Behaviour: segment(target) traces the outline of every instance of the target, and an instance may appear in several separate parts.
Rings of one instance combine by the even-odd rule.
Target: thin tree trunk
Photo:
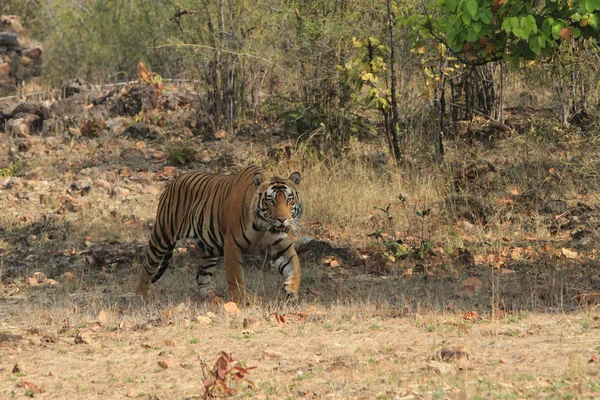
[[[387,5],[388,21],[389,44],[391,49],[390,58],[391,92],[391,102],[390,106],[392,110],[392,116],[391,121],[387,122],[392,126],[389,126],[390,132],[391,146],[396,163],[399,163],[401,159],[401,155],[398,140],[399,115],[396,97],[396,86],[395,53],[395,48],[393,34],[393,21],[391,10],[391,0],[386,0]]]

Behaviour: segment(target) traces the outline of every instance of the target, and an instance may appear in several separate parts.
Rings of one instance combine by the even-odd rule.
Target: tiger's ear
[[[293,172],[289,177],[289,179],[297,185],[299,184],[301,180],[301,176],[299,172]]]
[[[263,183],[265,178],[264,177],[261,173],[257,172],[253,177],[253,180],[255,185],[257,188]]]

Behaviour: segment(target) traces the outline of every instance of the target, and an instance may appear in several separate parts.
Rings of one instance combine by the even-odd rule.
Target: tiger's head
[[[258,229],[262,231],[268,231],[274,234],[288,233],[290,229],[295,227],[302,212],[302,206],[298,188],[301,178],[300,173],[294,172],[286,179],[278,176],[266,177],[260,173],[256,173],[253,178],[258,193],[258,197],[255,209],[255,223]]]

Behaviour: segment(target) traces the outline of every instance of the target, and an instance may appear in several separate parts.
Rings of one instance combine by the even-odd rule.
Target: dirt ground
[[[599,360],[600,356],[600,281],[597,242],[600,217],[598,179],[598,144],[585,137],[574,142],[540,144],[518,135],[473,151],[474,162],[463,160],[462,142],[447,142],[449,165],[464,165],[456,176],[439,178],[418,170],[413,178],[385,164],[380,153],[369,153],[365,142],[338,171],[325,164],[304,165],[303,194],[307,209],[300,256],[303,273],[299,303],[285,303],[281,293],[281,279],[260,256],[250,257],[245,270],[249,303],[237,309],[222,303],[206,304],[195,299],[193,251],[183,242],[177,250],[172,267],[154,287],[147,302],[133,296],[137,269],[153,221],[159,194],[172,176],[191,169],[228,173],[251,161],[277,168],[296,168],[286,136],[265,131],[255,122],[239,128],[235,135],[207,130],[193,106],[197,96],[183,91],[134,86],[121,90],[82,87],[65,100],[45,99],[32,105],[0,104],[0,124],[6,129],[0,140],[0,399],[37,398],[60,399],[181,399],[207,396],[266,399],[342,398],[350,399],[600,398]],[[226,296],[223,271],[216,278],[218,294]],[[527,154],[527,161],[509,158]]]
[[[237,398],[278,399],[321,398],[359,399],[574,398],[597,398],[600,394],[600,380],[598,373],[600,313],[596,311],[569,313],[524,313],[499,319],[477,318],[462,314],[408,313],[394,307],[369,304],[300,304],[292,307],[274,303],[243,308],[238,316],[229,313],[220,305],[208,307],[188,300],[160,310],[157,298],[145,305],[137,304],[133,298],[123,297],[112,308],[93,296],[85,303],[100,310],[93,316],[77,303],[83,293],[58,293],[54,290],[37,290],[2,301],[0,328],[0,398],[118,398],[169,399],[202,398],[207,374],[222,350],[247,367],[255,367],[245,376],[253,382],[229,383]]]

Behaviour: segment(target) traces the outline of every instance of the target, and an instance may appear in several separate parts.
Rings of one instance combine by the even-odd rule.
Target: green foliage
[[[176,2],[169,0],[151,0],[140,2],[126,2],[119,0],[75,1],[65,0],[52,0],[44,3],[32,16],[43,13],[43,18],[36,19],[32,34],[37,40],[42,40],[47,51],[44,54],[44,76],[52,83],[60,85],[64,80],[76,77],[93,81],[109,81],[131,79],[137,77],[136,66],[139,61],[143,61],[155,71],[167,76],[173,76],[181,71],[174,51],[169,48],[161,47],[178,28],[169,19]],[[29,14],[23,14],[26,20],[30,21]]]
[[[196,160],[197,150],[196,150],[185,143],[174,143],[168,147],[166,153],[166,157],[170,164],[170,165],[175,166],[185,165],[190,163]]]
[[[432,37],[444,42],[467,62],[476,65],[491,61],[504,59],[518,66],[522,60],[531,60],[546,59],[555,55],[559,49],[572,47],[577,39],[600,39],[600,0],[546,0],[537,4],[524,0],[439,0],[433,11],[408,17],[399,16],[398,21],[400,25],[415,23],[422,37]]]
[[[387,61],[390,51],[389,47],[381,43],[379,39],[372,37],[361,40],[354,37],[352,40],[352,45],[356,52],[353,58],[342,65],[338,65],[337,68],[340,74],[340,80],[352,90],[350,96],[353,101],[359,102],[363,102],[368,106],[372,106],[377,109],[384,109],[388,107],[390,103],[390,93],[388,89],[380,84],[380,78],[387,70]],[[363,86],[367,86],[369,89],[365,94],[362,90]]]
[[[7,167],[5,168],[0,168],[0,177],[9,177],[17,175],[25,166],[24,162],[20,160],[16,160]]]

